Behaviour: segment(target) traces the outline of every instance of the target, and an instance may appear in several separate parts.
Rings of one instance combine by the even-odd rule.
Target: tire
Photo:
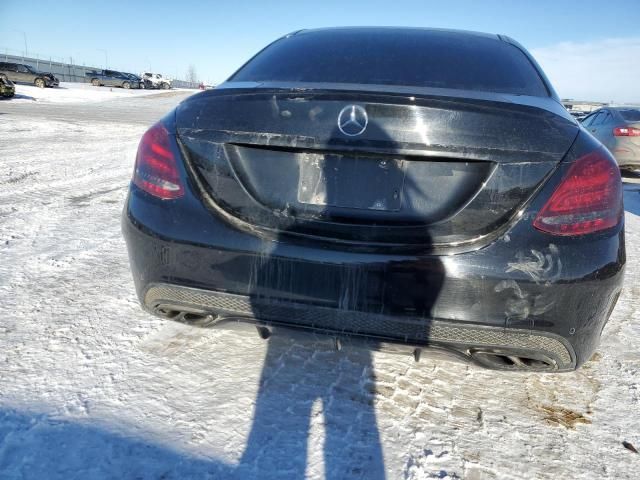
[[[100,83],[98,79],[95,78],[91,80],[91,84],[94,86],[100,86]]]
[[[125,89],[130,89],[131,86],[129,82],[123,82],[122,87]]]
[[[169,89],[170,87],[171,86],[167,83],[162,83],[162,84],[161,88],[164,89]]]
[[[45,88],[46,86],[44,79],[40,78],[36,78],[34,82],[35,86],[39,88]]]

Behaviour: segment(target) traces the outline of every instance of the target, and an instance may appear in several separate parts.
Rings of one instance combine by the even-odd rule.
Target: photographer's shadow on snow
[[[274,326],[270,337],[259,386],[252,425],[244,451],[237,468],[237,479],[304,478],[308,461],[313,462],[312,469],[317,472],[320,459],[324,460],[324,472],[327,479],[364,479],[373,480],[386,478],[384,460],[375,406],[376,375],[373,367],[371,349],[352,347],[348,341],[342,351],[336,351],[333,338],[283,331]],[[261,309],[280,288],[289,288],[301,297],[317,295],[320,288],[338,298],[341,310],[350,310],[369,301],[377,305],[402,304],[424,318],[428,318],[442,284],[442,269],[431,266],[420,272],[399,261],[376,272],[363,273],[356,262],[341,265],[338,271],[330,265],[340,255],[333,255],[332,250],[340,252],[345,246],[325,244],[326,254],[321,254],[308,270],[301,262],[294,267],[285,259],[289,252],[282,243],[292,241],[292,236],[284,231],[271,241],[257,267],[251,293],[254,315],[259,319]],[[333,219],[333,207],[344,201],[344,186],[335,177],[345,173],[326,159],[318,164],[323,173],[314,177],[316,189],[321,191],[321,217]],[[392,145],[390,138],[379,126],[370,122],[367,128],[379,144]],[[347,150],[345,138],[336,128],[331,137],[337,148]],[[410,178],[404,178],[404,192],[416,187]],[[428,339],[429,322],[425,319],[423,329]],[[371,341],[367,344],[375,350],[379,345]],[[406,363],[413,362],[413,357],[406,355]],[[324,188],[317,187],[317,181],[324,182]],[[394,280],[393,286],[387,281],[392,275]],[[314,434],[311,441],[309,435],[313,428]],[[273,283],[284,282],[280,287]]]

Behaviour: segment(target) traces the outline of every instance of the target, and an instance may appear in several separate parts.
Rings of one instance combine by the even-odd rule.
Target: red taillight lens
[[[613,130],[613,135],[616,136],[640,136],[640,129],[632,127],[622,126],[620,127],[615,127]]]
[[[575,161],[549,200],[539,212],[533,224],[537,229],[551,234],[567,236],[582,235],[597,232],[617,225],[621,219],[623,211],[621,178],[619,170],[616,164],[605,152],[599,150],[587,154]]]
[[[138,148],[133,179],[133,183],[146,192],[161,199],[174,199],[182,196],[184,192],[176,160],[171,149],[168,132],[161,124],[156,124],[143,135]]]

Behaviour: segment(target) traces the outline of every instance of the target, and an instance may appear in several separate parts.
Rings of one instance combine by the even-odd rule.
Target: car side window
[[[29,73],[29,70],[23,65],[17,65],[17,71],[21,73]]]
[[[585,126],[589,126],[592,122],[595,117],[595,115],[593,114],[589,114],[581,123]]]
[[[593,126],[595,123],[600,114],[600,112],[596,112],[590,115],[592,116],[589,117],[589,121],[587,125],[588,126]]]
[[[591,124],[591,126],[597,126],[603,123],[604,117],[605,117],[605,113],[603,112],[599,112],[601,113],[598,113]]]

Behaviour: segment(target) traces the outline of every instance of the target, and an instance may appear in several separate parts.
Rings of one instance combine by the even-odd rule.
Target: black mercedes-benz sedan
[[[489,368],[509,370],[564,371],[576,369],[592,356],[621,290],[625,256],[621,178],[614,158],[566,112],[541,68],[524,48],[506,36],[446,30],[402,28],[338,28],[294,32],[265,47],[218,88],[189,97],[142,137],[122,222],[138,297],[145,309],[157,315],[198,326],[249,328],[264,338],[301,330],[332,341],[338,349],[355,345],[421,355],[442,353]]]

